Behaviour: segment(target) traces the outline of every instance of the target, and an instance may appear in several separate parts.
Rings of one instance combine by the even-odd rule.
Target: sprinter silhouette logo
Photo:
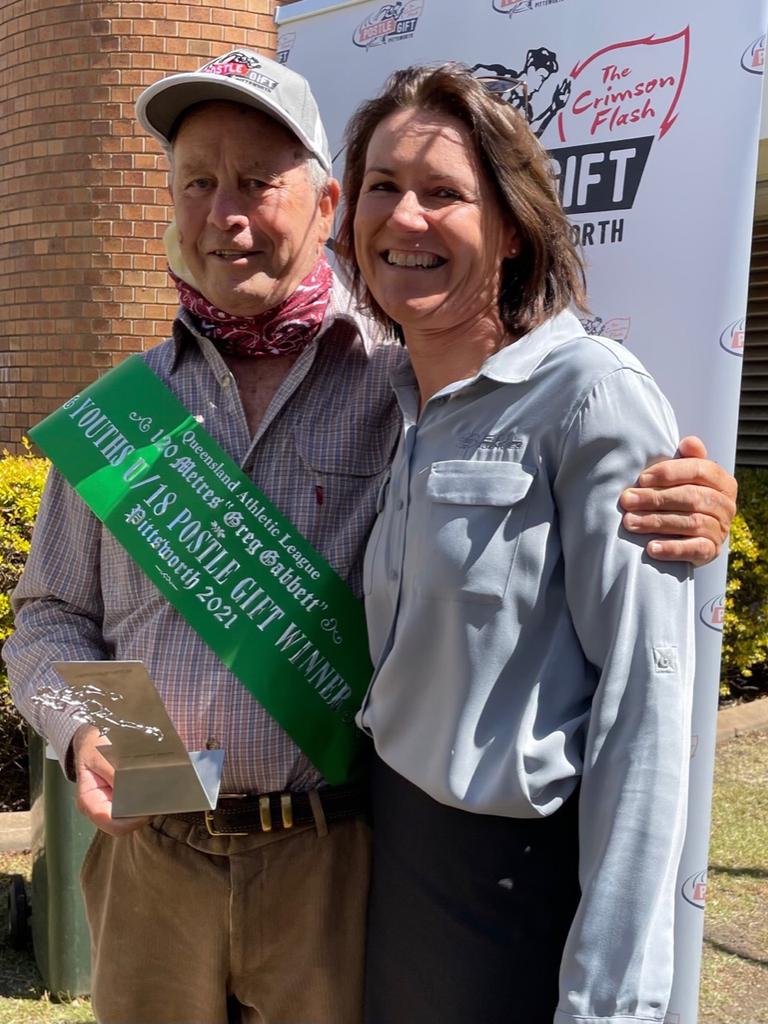
[[[528,49],[518,69],[499,63],[477,63],[470,70],[481,81],[486,89],[523,114],[537,137],[541,137],[567,101],[570,90],[570,80],[560,74],[560,66],[556,52],[544,46]]]
[[[742,55],[741,62],[741,67],[746,71],[752,74],[760,75],[764,74],[765,53],[766,35],[764,34],[759,37],[747,47]]]
[[[727,326],[720,335],[719,344],[724,350],[729,353],[739,357],[743,356],[745,340],[745,318],[740,318]]]
[[[373,47],[411,38],[415,32],[422,12],[425,0],[396,0],[396,2],[380,4],[373,13],[357,26],[353,34],[353,41],[356,46],[367,50]]]

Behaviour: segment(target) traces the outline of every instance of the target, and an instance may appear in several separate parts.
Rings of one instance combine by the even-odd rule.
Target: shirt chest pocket
[[[506,594],[520,537],[529,504],[526,500],[537,471],[517,463],[488,463],[448,461],[432,464],[426,484],[426,512],[423,572],[416,581],[417,589],[436,599],[460,601],[501,602]]]
[[[340,516],[364,515],[367,528],[374,515],[376,497],[389,465],[394,438],[385,431],[369,432],[370,436],[364,436],[360,429],[354,430],[341,425],[333,429],[315,424],[293,430],[300,466],[311,479],[312,486],[321,497],[317,499],[335,509]]]

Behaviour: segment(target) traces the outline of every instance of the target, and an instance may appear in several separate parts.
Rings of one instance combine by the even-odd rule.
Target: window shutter
[[[748,299],[736,461],[737,465],[768,467],[768,220],[761,220],[754,223],[749,283]]]

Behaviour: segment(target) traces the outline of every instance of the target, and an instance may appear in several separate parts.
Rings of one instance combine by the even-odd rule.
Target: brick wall
[[[133,116],[133,103],[141,89],[164,74],[197,68],[206,58],[243,43],[274,53],[273,0],[188,0],[181,2],[104,2],[100,0],[1,0],[0,5],[0,173],[0,449],[18,450],[21,435],[53,407],[130,352],[143,350],[166,336],[175,307],[175,292],[168,288],[161,239],[168,217],[165,164],[158,145],[140,129]]]

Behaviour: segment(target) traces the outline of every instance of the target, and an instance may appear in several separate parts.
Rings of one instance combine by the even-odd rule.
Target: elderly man
[[[234,1020],[265,1024],[357,1024],[361,1015],[363,929],[368,877],[369,840],[362,795],[353,788],[326,786],[313,764],[166,601],[56,471],[51,472],[31,554],[15,598],[17,631],[4,647],[18,705],[77,780],[79,807],[99,828],[83,867],[82,879],[93,942],[93,1001],[101,1024],[222,1024]],[[173,262],[181,305],[170,340],[147,351],[145,361],[205,428],[359,595],[363,548],[399,428],[387,376],[398,357],[397,346],[372,343],[369,326],[334,278],[323,255],[339,194],[322,125],[308,86],[300,76],[250,50],[228,53],[194,73],[171,76],[148,88],[138,100],[138,118],[168,149],[179,250]],[[32,700],[41,687],[60,684],[51,666],[56,660],[141,659],[154,679],[188,748],[225,748],[224,795],[211,822],[192,814],[125,820],[111,817],[113,769],[99,751],[100,733]],[[632,491],[634,528],[699,535],[665,542],[659,556],[707,560],[719,546],[733,511],[730,478],[710,462],[684,459],[654,467],[646,485],[671,489]],[[291,795],[293,823],[274,819],[266,832],[258,798],[266,794]]]

